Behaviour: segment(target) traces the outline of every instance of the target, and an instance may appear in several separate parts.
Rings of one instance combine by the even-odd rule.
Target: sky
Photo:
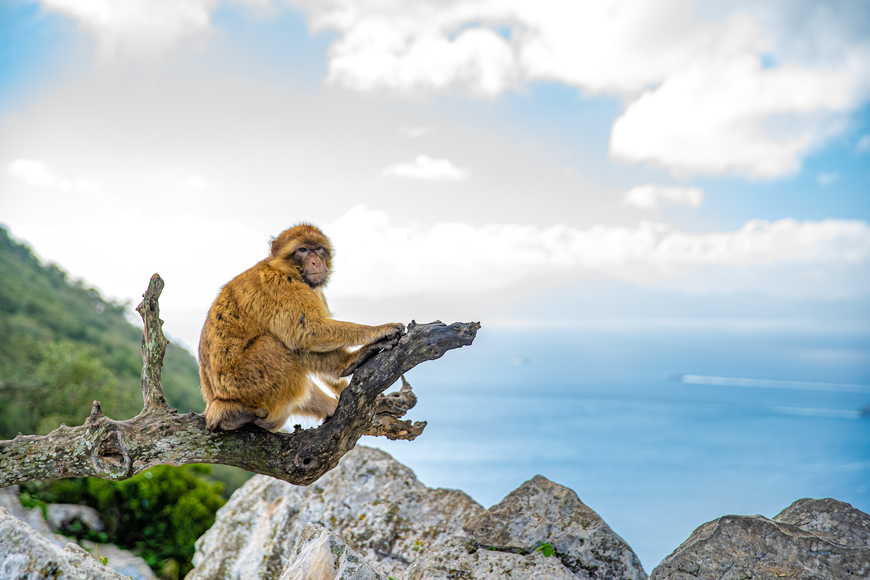
[[[411,319],[479,319],[491,325],[566,323],[572,313],[571,292],[594,285],[606,297],[640,288],[708,298],[710,305],[736,293],[795,303],[794,316],[807,315],[807,303],[840,303],[846,313],[865,304],[870,285],[870,6],[860,2],[768,1],[761,2],[623,1],[610,2],[333,0],[324,2],[272,0],[1,0],[0,13],[0,221],[41,255],[115,300],[137,302],[154,271],[167,281],[163,304],[167,333],[194,349],[205,311],[221,285],[265,256],[270,238],[302,220],[317,224],[331,237],[337,250],[329,296],[336,317],[371,323]],[[653,298],[642,312],[656,315]],[[622,315],[616,304],[605,315]]]

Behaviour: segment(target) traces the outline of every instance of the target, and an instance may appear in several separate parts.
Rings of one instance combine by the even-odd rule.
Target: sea
[[[634,549],[648,573],[703,523],[728,514],[773,516],[800,498],[836,498],[870,514],[870,325],[863,321],[718,320],[601,320],[561,327],[482,327],[472,346],[448,352],[440,359],[424,363],[406,375],[420,401],[405,418],[429,422],[423,434],[413,442],[364,437],[359,444],[380,447],[411,468],[426,486],[460,489],[488,508],[537,474],[570,488]]]

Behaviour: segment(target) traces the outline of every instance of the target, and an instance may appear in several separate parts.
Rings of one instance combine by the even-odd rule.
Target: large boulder
[[[870,577],[870,516],[845,503],[830,499],[801,499],[770,520],[762,516],[725,516],[704,524],[695,530],[686,541],[653,570],[650,580],[735,580],[739,579],[768,580],[787,578],[798,580],[853,580]]]
[[[308,523],[300,534],[291,555],[290,562],[278,580],[388,580],[385,576],[379,573],[339,536],[318,524]]]
[[[482,507],[461,491],[428,488],[419,482],[411,470],[380,450],[358,446],[339,461],[338,466],[311,486],[300,487],[265,476],[256,476],[235,492],[230,500],[218,513],[213,527],[198,540],[193,569],[187,580],[237,579],[254,577],[279,578],[293,556],[295,543],[307,524],[315,522],[338,534],[380,573],[386,576],[401,577],[408,566],[424,552],[436,549],[461,529],[462,524],[483,511]]]
[[[264,476],[253,477],[218,513],[215,524],[197,543],[195,566],[186,580],[224,580],[257,577],[329,580],[348,577],[339,558],[345,553],[368,561],[373,571],[384,576],[412,580],[471,578],[482,580],[510,578],[561,580],[647,580],[640,562],[628,545],[569,489],[538,476],[525,483],[498,504],[485,511],[461,491],[425,488],[409,469],[379,450],[358,446],[341,460],[338,467],[311,486],[299,487]],[[353,574],[368,574],[352,562]],[[330,571],[305,574],[318,561],[317,570]],[[323,527],[307,526],[311,521]],[[548,543],[547,550],[536,550]]]
[[[61,578],[71,580],[121,580],[128,578],[99,563],[84,548],[69,542],[65,548],[61,548],[51,541],[44,535],[13,515],[4,507],[0,507],[0,578],[7,579],[37,580]]]
[[[637,556],[623,539],[614,532],[594,511],[584,504],[573,491],[538,475],[523,484],[496,505],[466,522],[463,528],[465,536],[457,538],[451,549],[432,552],[409,569],[408,580],[449,577],[492,578],[514,577],[531,578],[580,578],[592,580],[646,580],[647,576]],[[538,548],[554,549],[555,554],[549,558]]]

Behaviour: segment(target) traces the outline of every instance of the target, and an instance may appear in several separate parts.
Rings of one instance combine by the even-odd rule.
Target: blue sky
[[[715,304],[735,292],[794,302],[794,316],[805,316],[806,301],[840,301],[847,310],[867,301],[870,251],[870,8],[850,2],[794,2],[716,3],[673,0],[655,5],[632,0],[616,3],[608,14],[593,3],[526,2],[382,3],[357,0],[322,2],[199,0],[89,4],[73,0],[4,0],[0,10],[0,220],[41,254],[119,300],[135,300],[153,269],[185,289],[184,295],[167,294],[168,328],[187,344],[195,344],[202,316],[220,284],[262,257],[266,240],[298,220],[319,223],[335,238],[339,256],[330,296],[339,317],[367,320],[399,308],[398,317],[419,317],[420,303],[440,318],[469,316],[498,324],[531,316],[524,302],[532,288],[554,298],[553,312],[578,289],[628,287],[698,296]],[[165,236],[152,255],[133,264],[125,254],[149,223],[159,223]],[[204,244],[220,249],[197,257],[201,272],[188,267],[191,253]],[[390,247],[385,256],[367,250]]]

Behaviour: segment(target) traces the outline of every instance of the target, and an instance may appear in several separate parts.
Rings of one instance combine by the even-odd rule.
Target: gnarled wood
[[[448,350],[471,344],[480,325],[475,322],[446,325],[438,321],[427,324],[409,323],[407,332],[392,350],[381,352],[356,370],[350,384],[342,393],[335,414],[325,424],[313,429],[296,428],[293,433],[271,433],[250,425],[232,432],[216,432],[206,429],[204,416],[196,413],[180,414],[167,406],[161,387],[161,372],[167,341],[162,331],[158,301],[164,281],[155,273],[138,309],[145,323],[142,344],[143,361],[142,386],[144,405],[141,413],[128,421],[115,421],[103,415],[98,400],[84,425],[77,427],[62,426],[45,436],[21,435],[12,440],[0,442],[0,487],[28,481],[83,476],[121,481],[158,464],[182,465],[192,463],[207,463],[231,465],[301,485],[309,484],[337,465],[340,458],[365,434],[412,440],[423,431],[426,423],[399,420],[416,402],[416,397],[402,375],[420,363],[439,358]],[[400,391],[384,396],[383,392],[401,377],[404,383]]]

